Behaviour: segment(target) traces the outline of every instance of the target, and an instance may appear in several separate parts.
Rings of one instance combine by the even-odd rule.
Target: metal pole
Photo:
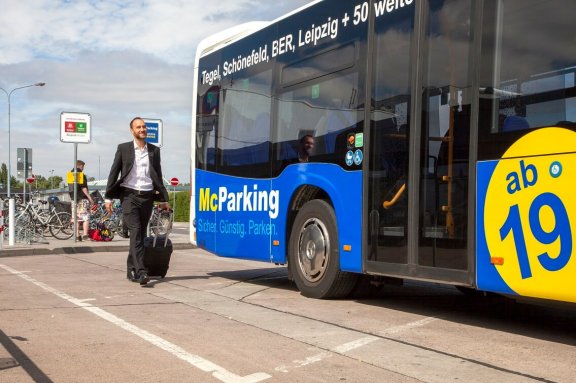
[[[7,195],[9,199],[9,246],[15,246],[15,221],[14,217],[15,211],[15,201],[11,197],[11,140],[10,136],[11,128],[11,97],[13,90],[8,94],[8,165],[7,182],[8,184]]]
[[[15,242],[15,219],[14,215],[15,209],[15,202],[13,198],[9,199],[9,246],[14,246]]]
[[[26,186],[28,175],[28,160],[27,162],[28,155],[27,157],[28,152],[27,148],[24,148],[24,160],[23,158],[24,166],[24,172],[23,191],[23,204],[26,205]],[[31,185],[30,190],[32,193],[32,187]]]
[[[11,131],[11,105],[10,98],[11,100],[11,95],[14,90],[13,90],[9,93],[8,98],[8,167],[7,182],[8,184],[7,195],[10,200],[11,194],[11,141],[10,137]]]
[[[73,208],[72,210],[74,226],[74,242],[77,242],[77,232],[78,228],[77,213],[77,150],[78,144],[74,142],[74,168],[73,166],[74,172],[74,184],[73,189],[74,187],[73,196]]]
[[[172,210],[173,214],[172,212],[173,216],[175,214],[176,198],[176,185],[174,185],[173,188],[173,194],[174,194]]]

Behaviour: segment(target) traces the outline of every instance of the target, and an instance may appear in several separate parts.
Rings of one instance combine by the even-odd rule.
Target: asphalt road
[[[404,286],[387,286],[377,298],[356,300],[313,300],[302,297],[286,277],[286,269],[274,265],[214,257],[200,250],[179,250],[174,253],[168,276],[143,287],[125,280],[125,253],[97,253],[0,258],[0,382],[396,382],[576,382],[576,309],[513,303],[498,298],[466,297],[452,287],[410,282]]]

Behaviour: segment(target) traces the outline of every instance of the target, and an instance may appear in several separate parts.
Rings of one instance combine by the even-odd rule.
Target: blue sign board
[[[146,119],[145,117],[144,121],[146,125],[147,129],[147,135],[146,142],[151,143],[157,146],[162,147],[163,141],[163,125],[162,120],[156,119]]]

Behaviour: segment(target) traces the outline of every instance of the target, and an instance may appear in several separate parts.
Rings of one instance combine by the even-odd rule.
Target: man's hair
[[[81,160],[77,160],[76,164],[77,168],[79,166],[84,166],[85,164],[85,162]]]
[[[306,138],[312,138],[314,141],[314,137],[310,134],[305,134],[307,135],[302,136],[299,141],[302,145],[305,142]]]
[[[143,118],[139,117],[134,117],[130,122],[130,128],[132,128],[133,122],[137,120],[143,120]]]

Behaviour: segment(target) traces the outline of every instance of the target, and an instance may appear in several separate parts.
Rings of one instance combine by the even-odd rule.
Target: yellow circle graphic
[[[556,128],[538,129],[526,135],[511,146],[497,165],[489,183],[485,202],[484,219],[485,234],[490,256],[503,259],[503,264],[495,266],[501,277],[512,290],[521,295],[542,298],[576,302],[576,256],[573,249],[576,244],[573,240],[576,226],[576,191],[574,187],[576,176],[576,133],[566,129]]]

